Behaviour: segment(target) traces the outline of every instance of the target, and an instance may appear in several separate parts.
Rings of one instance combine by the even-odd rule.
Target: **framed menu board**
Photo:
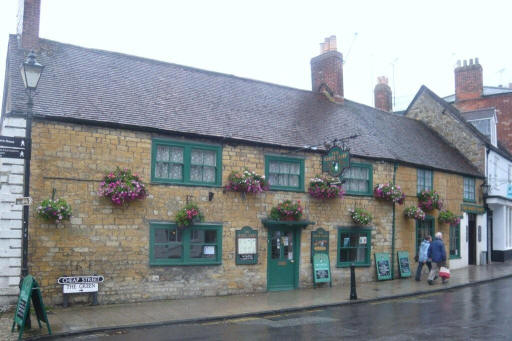
[[[409,277],[411,276],[411,272],[409,260],[409,255],[407,251],[398,251],[397,254],[399,269],[401,278]]]
[[[318,253],[323,253],[328,254],[329,252],[329,232],[325,230],[322,228],[318,228],[317,230],[313,231],[311,231],[311,262],[313,262],[314,255]]]
[[[390,255],[386,253],[375,253],[374,255],[375,259],[375,263],[377,275],[377,279],[380,280],[387,280],[391,279],[391,268]]]
[[[246,226],[239,230],[236,231],[236,265],[249,265],[258,263],[258,231],[253,229],[248,226]]]

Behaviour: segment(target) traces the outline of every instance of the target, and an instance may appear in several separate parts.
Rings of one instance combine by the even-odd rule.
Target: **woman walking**
[[[430,235],[426,235],[420,246],[418,257],[418,265],[415,278],[416,282],[421,280],[421,276],[422,270],[424,265],[427,265],[430,273],[432,266],[430,261],[428,257],[428,252],[432,238]]]

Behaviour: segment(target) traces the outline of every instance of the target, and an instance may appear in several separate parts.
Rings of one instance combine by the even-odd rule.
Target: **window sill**
[[[476,200],[464,199],[463,198],[463,202],[468,203],[476,203]]]
[[[279,188],[269,188],[269,191],[284,191],[288,192],[303,193],[305,192],[304,189],[296,188],[281,188],[277,187]]]
[[[336,267],[339,268],[348,268],[353,264],[351,263],[337,263]],[[353,265],[356,267],[369,267],[372,265],[368,263],[357,263]]]
[[[218,184],[211,184],[185,183],[180,183],[170,182],[157,180],[153,180],[149,183],[152,185],[176,186],[195,187],[201,187],[218,188],[222,188],[222,185]]]
[[[346,196],[350,196],[367,197],[373,197],[373,192],[371,193],[350,193],[346,192],[345,195]]]
[[[463,257],[459,256],[450,256],[449,259],[460,259]]]
[[[220,265],[223,263],[220,261],[210,262],[206,262],[204,261],[202,262],[197,262],[177,263],[154,263],[150,262],[149,266],[153,267],[162,266],[162,267],[175,266],[203,266],[216,265]]]

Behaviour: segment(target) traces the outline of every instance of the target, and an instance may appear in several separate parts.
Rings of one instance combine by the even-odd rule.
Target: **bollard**
[[[355,265],[353,264],[352,263],[350,267],[351,273],[350,294],[350,300],[357,300],[356,286],[355,271]]]

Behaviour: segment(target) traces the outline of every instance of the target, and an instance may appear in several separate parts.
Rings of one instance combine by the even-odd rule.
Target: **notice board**
[[[409,255],[407,251],[398,251],[397,254],[400,276],[402,278],[410,277],[411,276],[411,272],[409,259]]]
[[[375,263],[377,275],[377,279],[380,280],[387,280],[392,279],[391,276],[391,268],[390,255],[386,253],[375,253],[374,255],[375,259]]]
[[[330,264],[329,258],[327,254],[323,253],[318,253],[314,255],[313,264],[313,275],[314,283],[331,283]]]
[[[258,231],[253,229],[248,226],[246,226],[239,230],[236,231],[236,265],[249,265],[258,263],[258,247],[257,243],[258,237]]]

